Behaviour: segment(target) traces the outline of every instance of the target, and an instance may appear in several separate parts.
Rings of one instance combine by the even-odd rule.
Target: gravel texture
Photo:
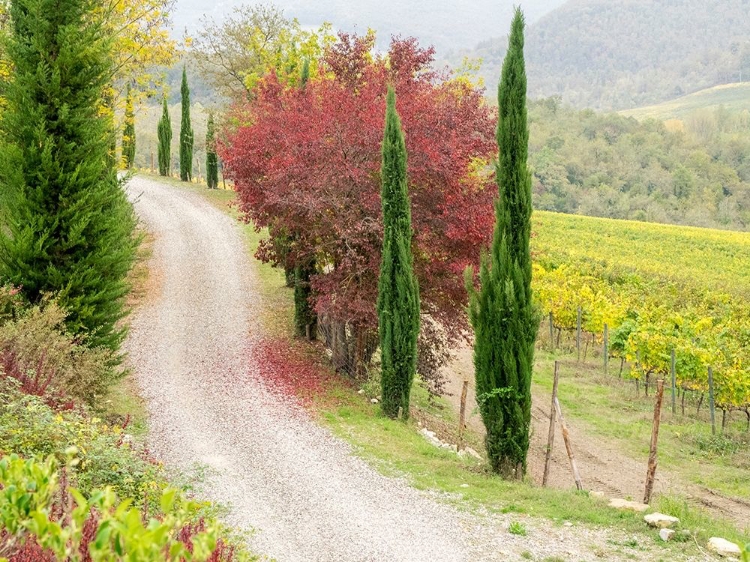
[[[335,561],[446,562],[520,559],[521,552],[540,557],[558,555],[564,559],[595,560],[602,555],[600,547],[623,539],[611,531],[562,526],[519,515],[469,515],[408,486],[403,480],[386,478],[352,454],[351,447],[314,423],[298,405],[263,385],[263,365],[253,364],[249,351],[260,331],[253,267],[239,225],[193,192],[137,176],[129,182],[128,192],[144,225],[156,236],[150,266],[150,294],[131,320],[131,332],[125,347],[150,414],[150,449],[168,465],[186,474],[201,466],[206,475],[200,493],[228,507],[227,523],[250,530],[250,548],[283,562]],[[507,532],[510,519],[524,521],[530,534],[525,538]],[[635,551],[623,555],[648,560],[652,554]],[[608,559],[620,558],[607,546]]]

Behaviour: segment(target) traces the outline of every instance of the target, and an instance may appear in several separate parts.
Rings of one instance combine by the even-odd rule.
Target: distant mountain
[[[750,0],[571,0],[529,26],[526,40],[529,92],[532,97],[561,96],[566,103],[601,109],[622,109],[657,103],[716,85],[750,80]],[[488,84],[496,84],[506,47],[506,38],[485,40],[465,55],[484,58],[483,74]]]
[[[325,21],[332,23],[337,29],[364,32],[369,28],[375,29],[382,43],[386,43],[391,35],[416,36],[423,45],[434,45],[442,55],[454,50],[471,48],[479,38],[502,34],[509,26],[513,10],[511,2],[494,0],[464,0],[460,2],[449,0],[318,0],[314,2],[307,0],[277,0],[274,4],[282,8],[288,17],[298,19],[303,25],[316,27]],[[185,28],[190,32],[196,31],[203,13],[219,21],[236,6],[253,0],[220,0],[208,3],[203,0],[177,0],[173,18],[175,33],[180,36]],[[526,0],[523,4],[528,20],[535,21],[551,10],[563,4],[565,0]]]

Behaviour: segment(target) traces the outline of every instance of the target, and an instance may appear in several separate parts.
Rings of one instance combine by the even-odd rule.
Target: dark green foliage
[[[216,189],[218,185],[218,158],[215,145],[215,129],[213,113],[210,113],[208,118],[206,140],[206,174],[207,184],[209,189]]]
[[[531,177],[527,166],[528,136],[526,101],[526,80],[523,47],[524,17],[518,8],[513,20],[508,53],[505,60],[498,94],[499,116],[497,135],[499,154],[496,171],[499,194],[496,204],[496,222],[491,250],[482,256],[480,272],[480,291],[474,291],[472,270],[467,271],[467,285],[470,295],[469,315],[475,331],[474,361],[478,404],[487,431],[486,444],[492,470],[510,478],[522,478],[525,472],[530,430],[531,384],[534,346],[538,325],[537,313],[532,304],[530,238],[531,196]]]
[[[309,80],[310,76],[310,63],[309,59],[305,59],[303,65],[301,73],[301,78],[300,82],[302,87],[304,88]]]
[[[314,275],[316,270],[314,261],[309,261],[304,264],[298,264],[295,269],[293,278],[295,290],[294,292],[295,310],[295,330],[297,335],[306,337],[311,341],[317,339],[317,316],[311,305],[310,299],[312,292],[310,286],[310,277]]]
[[[392,418],[397,417],[401,407],[403,417],[408,418],[410,392],[416,368],[417,348],[420,314],[419,286],[413,269],[411,245],[412,233],[410,205],[407,180],[407,157],[404,137],[396,107],[394,89],[388,89],[385,130],[382,151],[381,186],[384,232],[382,257],[378,288],[378,310],[382,373],[381,377],[382,391],[381,405],[384,414]]]
[[[172,135],[171,122],[169,114],[166,95],[163,96],[163,112],[158,124],[157,132],[158,136],[158,153],[159,173],[162,177],[171,175],[171,143]]]
[[[123,135],[122,138],[122,155],[123,165],[126,169],[130,169],[134,164],[136,149],[135,123],[132,94],[130,84],[128,84],[126,94]]]
[[[182,113],[180,135],[180,177],[182,181],[190,181],[192,178],[192,170],[193,148],[194,136],[190,116],[190,95],[185,68],[183,67],[182,83],[181,88],[181,105]]]
[[[126,276],[136,255],[135,218],[111,160],[112,119],[101,112],[103,95],[113,70],[110,56],[112,41],[104,26],[95,16],[100,5],[94,0],[14,0],[11,5],[12,27],[6,45],[8,59],[14,70],[5,87],[5,106],[0,121],[0,280],[22,287],[25,298],[39,303],[47,294],[55,294],[67,314],[66,325],[72,335],[87,333],[86,342],[92,347],[103,346],[116,351],[126,332],[118,322],[125,315],[124,300],[128,290]]]

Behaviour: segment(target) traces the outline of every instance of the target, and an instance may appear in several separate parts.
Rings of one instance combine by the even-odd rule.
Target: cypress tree
[[[209,113],[207,125],[206,144],[206,174],[207,184],[209,189],[216,189],[218,185],[218,158],[215,145],[215,129],[213,113]]]
[[[187,80],[185,67],[183,67],[181,90],[181,104],[182,114],[180,134],[180,176],[182,181],[191,181],[192,175],[193,141],[194,139],[190,116],[190,94]]]
[[[474,357],[477,399],[486,431],[486,446],[492,469],[507,478],[522,478],[525,473],[530,430],[531,386],[534,347],[538,325],[538,316],[532,302],[530,239],[531,199],[531,177],[527,166],[528,138],[526,99],[526,80],[524,56],[524,19],[521,10],[516,8],[498,92],[499,116],[497,132],[499,155],[496,165],[496,176],[499,192],[495,207],[496,217],[493,240],[490,252],[482,256],[480,272],[481,289],[477,293],[473,287],[473,272],[467,270],[467,285],[470,295],[469,315],[475,331]]]
[[[130,84],[127,84],[126,97],[122,143],[122,156],[123,164],[126,169],[130,169],[134,164],[136,147],[135,126],[133,102],[131,88]]]
[[[413,269],[411,246],[412,232],[407,180],[407,156],[403,132],[395,104],[395,95],[393,88],[388,88],[384,138],[382,148],[381,187],[381,200],[383,212],[384,235],[377,304],[382,368],[381,379],[382,391],[381,404],[384,414],[395,419],[401,407],[403,418],[408,418],[410,392],[416,369],[417,345],[420,315],[419,287]]]
[[[114,129],[111,115],[102,110],[102,102],[112,71],[112,39],[99,17],[100,5],[96,0],[12,0],[11,5],[11,28],[6,43],[7,55],[13,71],[5,87],[5,104],[0,123],[0,280],[22,287],[25,298],[38,303],[51,293],[67,312],[66,325],[71,332],[84,335],[89,346],[104,346],[116,351],[126,331],[118,322],[125,315],[124,300],[129,288],[125,278],[134,260],[138,240],[133,236],[136,220],[118,177],[110,152]]]
[[[159,173],[162,177],[171,175],[171,145],[172,133],[171,122],[168,109],[166,94],[163,97],[163,113],[158,123],[157,134],[158,132],[158,155]]]

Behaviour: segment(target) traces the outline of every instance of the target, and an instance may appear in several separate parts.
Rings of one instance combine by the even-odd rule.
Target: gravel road
[[[150,416],[149,446],[156,456],[184,474],[202,466],[206,476],[200,493],[228,507],[227,523],[250,530],[250,548],[283,562],[349,562],[370,561],[447,562],[520,559],[519,555],[539,557],[559,555],[566,559],[595,560],[602,553],[596,549],[614,537],[611,531],[561,527],[545,521],[515,515],[527,524],[528,538],[508,534],[509,515],[481,517],[462,512],[408,486],[404,481],[383,477],[352,453],[351,447],[314,423],[301,408],[263,385],[263,365],[253,364],[250,351],[260,330],[254,267],[238,224],[194,192],[136,176],[128,185],[128,192],[145,227],[155,236],[148,295],[132,319],[126,349]]]
[[[239,227],[228,217],[193,193],[143,178],[133,178],[128,189],[140,218],[155,237],[151,269],[155,289],[133,318],[126,348],[150,414],[150,447],[166,463],[188,472],[198,464],[207,467],[206,495],[230,507],[229,523],[255,530],[251,538],[253,548],[282,562],[396,560],[441,562],[463,560],[463,545],[456,541],[456,524],[447,508],[428,499],[402,482],[381,476],[351,454],[349,447],[309,420],[302,410],[268,390],[262,382],[262,365],[252,364],[248,351],[258,331],[253,271]]]

